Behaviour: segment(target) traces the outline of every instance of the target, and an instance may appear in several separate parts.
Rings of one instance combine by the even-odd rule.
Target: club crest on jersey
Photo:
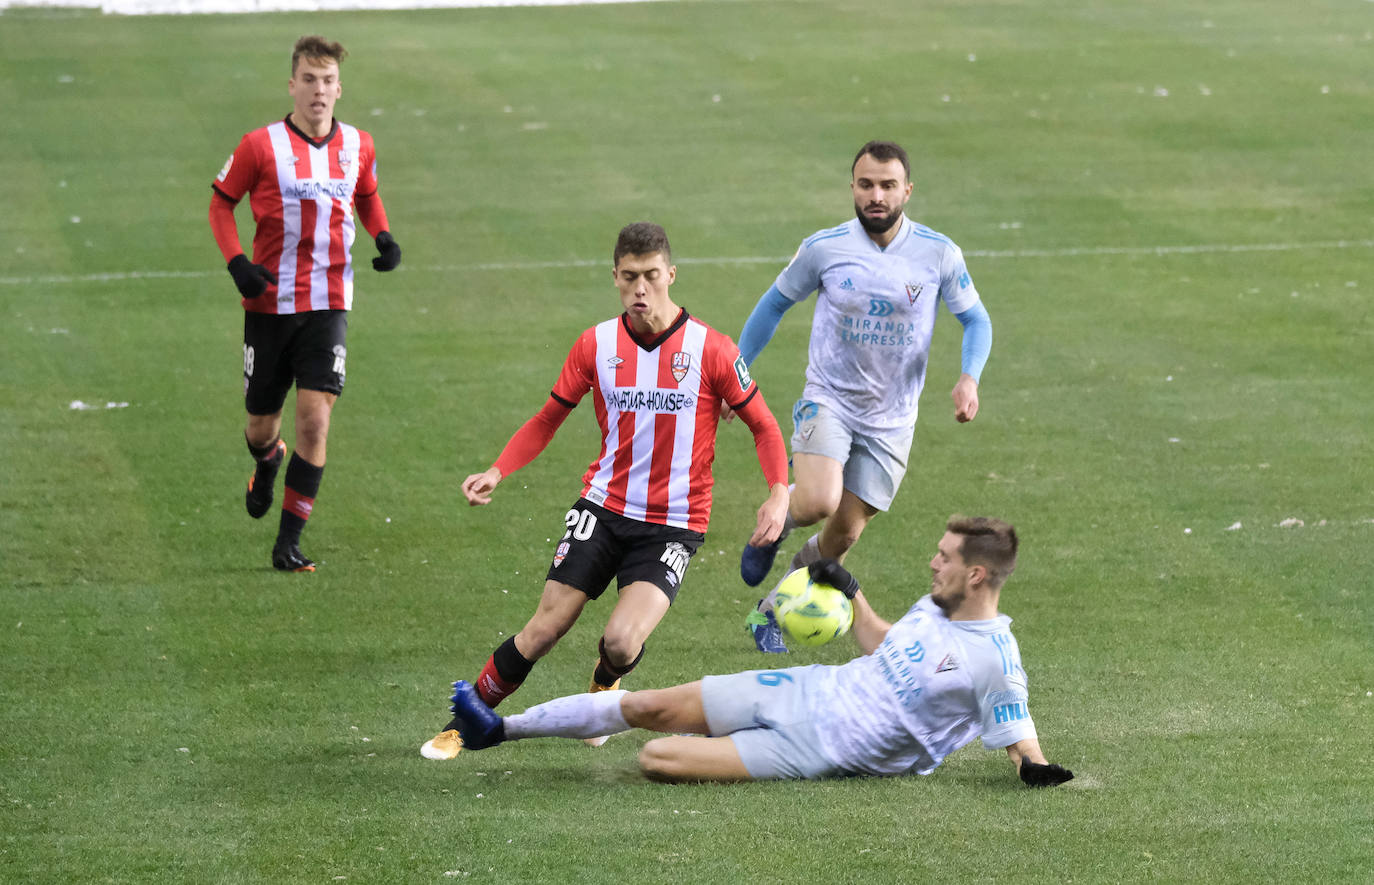
[[[338,154],[338,162],[340,166],[345,169],[352,164],[354,158],[351,151],[341,149]]]
[[[939,673],[957,670],[959,666],[957,660],[953,654],[947,654],[940,662],[934,672]]]
[[[675,352],[671,358],[671,372],[676,381],[681,382],[687,374],[691,366],[692,358],[690,353],[682,352]]]
[[[559,567],[565,559],[570,549],[570,543],[566,541],[562,541],[557,547],[552,563],[555,568]]]
[[[906,284],[905,288],[911,305],[914,305],[922,292],[924,284],[916,282]]]

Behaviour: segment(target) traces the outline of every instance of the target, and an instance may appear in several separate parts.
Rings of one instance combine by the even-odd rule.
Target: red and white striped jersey
[[[279,281],[262,295],[242,302],[246,310],[265,313],[290,314],[308,311],[351,308],[353,289],[351,250],[355,237],[354,198],[377,192],[374,142],[368,133],[338,121],[328,138],[312,141],[284,119],[246,134],[213,183],[217,190],[235,204],[248,192],[256,226],[252,260],[275,273]]]
[[[735,408],[743,407],[758,391],[730,338],[683,312],[671,327],[647,346],[641,345],[630,332],[625,314],[586,330],[574,344],[552,393],[571,409],[589,390],[593,393],[595,414],[603,436],[601,450],[584,475],[582,497],[628,518],[705,532],[709,521],[715,441],[722,399]]]

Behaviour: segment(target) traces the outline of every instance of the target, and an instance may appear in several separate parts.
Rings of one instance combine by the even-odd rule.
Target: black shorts
[[[345,377],[347,310],[328,310],[279,315],[246,311],[244,327],[244,394],[247,413],[254,415],[271,415],[280,411],[293,384],[302,389],[319,391],[338,395],[342,393]]]
[[[646,581],[660,588],[672,603],[675,598],[690,560],[702,543],[705,535],[690,530],[630,519],[580,498],[565,516],[566,532],[558,544],[546,578],[579,589],[593,600],[602,595],[612,577],[616,577],[618,589],[635,582]]]

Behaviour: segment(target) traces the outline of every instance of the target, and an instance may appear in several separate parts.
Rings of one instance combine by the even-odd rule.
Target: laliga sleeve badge
[[[748,368],[742,356],[738,356],[734,363],[734,367],[740,387],[742,392],[747,391],[753,382],[750,376]]]

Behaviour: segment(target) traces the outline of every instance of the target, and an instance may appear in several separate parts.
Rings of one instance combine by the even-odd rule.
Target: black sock
[[[313,504],[321,483],[324,467],[311,464],[294,451],[286,469],[284,496],[277,544],[298,544],[302,530],[313,509]]]
[[[280,436],[278,436],[265,446],[261,447],[256,446],[250,442],[245,433],[245,442],[254,459],[261,464],[266,461],[270,460],[277,450]]]
[[[619,667],[609,661],[606,653],[604,637],[599,642],[600,658],[593,675],[593,679],[598,685],[605,686],[613,685],[616,681],[629,673],[639,664],[643,657],[647,646],[642,646],[638,655],[626,665]]]

